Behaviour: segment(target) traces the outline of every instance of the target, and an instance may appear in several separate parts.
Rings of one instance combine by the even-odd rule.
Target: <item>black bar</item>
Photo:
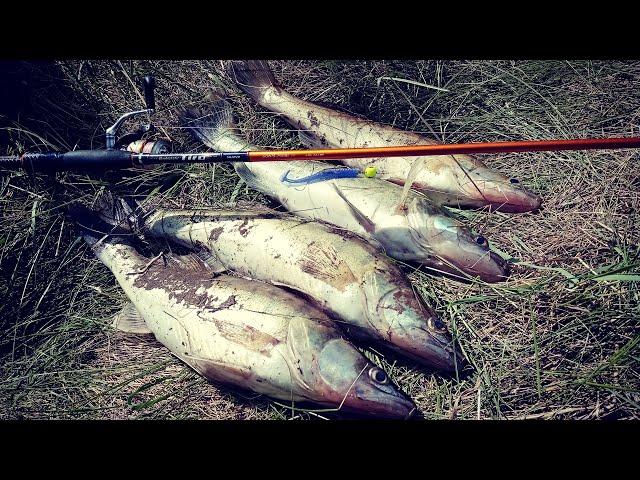
[[[14,170],[20,169],[22,166],[22,161],[20,156],[0,156],[0,168],[4,168]]]
[[[248,152],[212,152],[179,154],[175,153],[169,154],[136,154],[121,150],[80,150],[66,153],[51,152],[47,153],[32,153],[21,156],[0,156],[0,168],[17,169],[23,168],[32,172],[49,172],[63,170],[110,170],[157,164],[173,163],[178,164],[244,162],[249,161]]]
[[[132,168],[132,153],[120,150],[79,150],[77,151],[62,153],[40,153],[26,154],[22,156],[22,166],[27,170],[35,172],[47,171],[70,170],[108,170],[126,168]]]

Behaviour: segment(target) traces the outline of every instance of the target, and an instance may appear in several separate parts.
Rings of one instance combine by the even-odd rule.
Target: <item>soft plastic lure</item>
[[[288,170],[282,175],[280,179],[283,184],[290,185],[306,185],[319,182],[343,178],[357,178],[360,174],[360,170],[353,168],[329,168],[318,172],[308,176],[296,179],[290,179],[288,176],[291,170]]]

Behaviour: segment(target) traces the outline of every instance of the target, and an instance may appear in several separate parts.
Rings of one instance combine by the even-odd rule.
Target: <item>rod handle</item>
[[[62,153],[43,153],[25,154],[22,158],[22,165],[26,170],[34,172],[47,172],[63,170],[102,171],[126,168],[132,167],[132,153],[120,150],[79,150],[77,151]]]
[[[19,169],[22,165],[22,161],[20,156],[15,155],[13,156],[0,156],[0,168],[15,170]]]
[[[154,92],[156,85],[154,76],[148,75],[143,78],[143,85],[144,93],[146,108],[151,110],[155,110],[155,97]]]

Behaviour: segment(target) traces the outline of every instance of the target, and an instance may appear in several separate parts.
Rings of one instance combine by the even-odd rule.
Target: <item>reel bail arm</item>
[[[116,148],[117,138],[117,134],[123,123],[128,119],[139,115],[146,114],[150,116],[155,112],[155,96],[154,91],[156,84],[153,76],[148,75],[143,78],[143,85],[146,109],[144,109],[128,112],[124,114],[111,126],[106,131],[106,147],[108,150],[112,150]],[[155,130],[151,122],[137,133],[141,138],[142,134]]]

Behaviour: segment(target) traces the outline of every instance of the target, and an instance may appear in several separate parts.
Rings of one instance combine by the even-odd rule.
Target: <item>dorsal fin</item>
[[[357,221],[363,228],[367,232],[370,234],[374,234],[376,229],[375,223],[373,222],[348,200],[344,194],[337,185],[333,184],[334,189],[336,192],[345,203]]]
[[[301,144],[310,149],[319,148],[325,148],[327,145],[323,143],[320,139],[308,132],[303,130],[298,130],[298,137]]]
[[[212,268],[202,259],[197,254],[193,253],[181,255],[170,253],[165,255],[166,260],[168,265],[189,272],[202,272],[204,273],[209,272],[214,273]]]
[[[204,249],[201,249],[195,254],[211,268],[214,273],[218,274],[227,271],[228,269],[223,263],[210,252]]]

